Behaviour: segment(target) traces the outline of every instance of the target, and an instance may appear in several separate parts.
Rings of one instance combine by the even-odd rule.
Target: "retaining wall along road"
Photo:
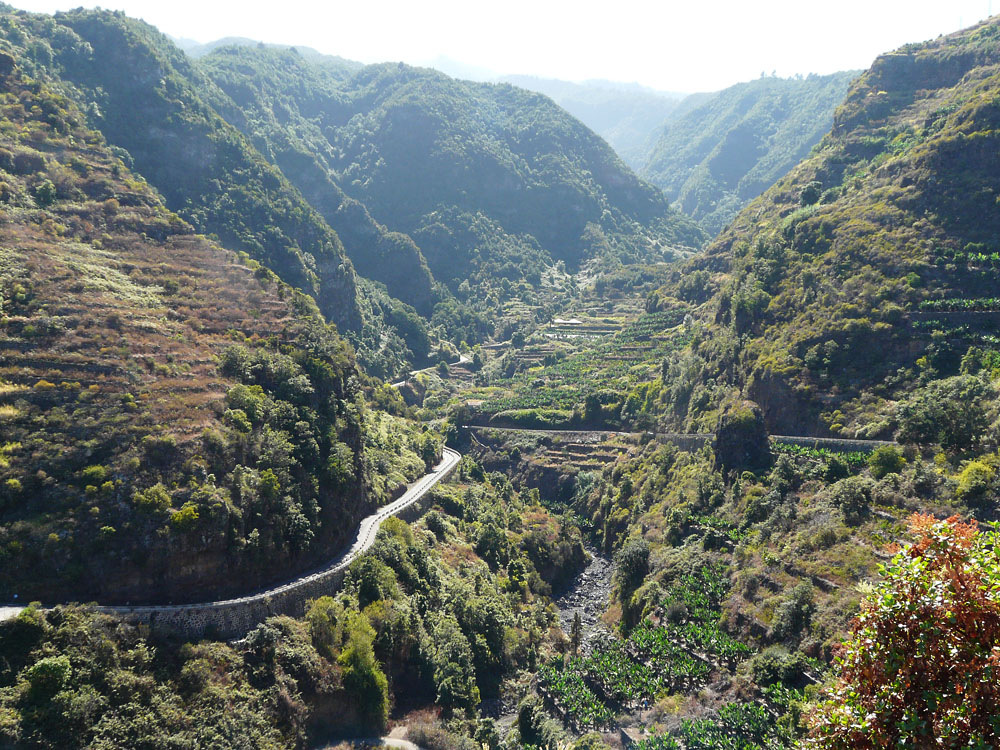
[[[383,520],[393,515],[409,522],[416,519],[426,510],[430,500],[429,490],[453,472],[462,456],[455,451],[445,448],[443,460],[429,473],[413,483],[401,497],[362,520],[354,543],[349,550],[323,568],[282,585],[259,593],[233,599],[196,604],[123,607],[98,607],[102,611],[118,615],[129,621],[145,623],[155,630],[167,631],[189,637],[199,637],[207,634],[228,639],[242,636],[270,616],[280,614],[303,616],[306,601],[336,592],[342,583],[346,570],[353,561],[370,547]]]
[[[899,445],[893,441],[871,440],[862,440],[838,438],[824,438],[797,436],[785,436],[771,435],[769,440],[773,443],[784,443],[811,448],[824,449],[834,452],[872,452],[881,446],[894,446]]]

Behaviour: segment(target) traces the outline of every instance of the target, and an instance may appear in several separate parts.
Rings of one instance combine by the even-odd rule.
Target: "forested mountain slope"
[[[656,190],[638,180],[600,139],[545,98],[513,87],[456,81],[436,72],[397,65],[370,66],[359,70],[330,58],[314,58],[262,45],[221,47],[196,63],[230,98],[234,106],[221,106],[219,111],[279,167],[344,239],[358,269],[416,308],[451,339],[473,342],[490,335],[506,336],[554,292],[543,279],[566,276],[554,267],[562,260],[571,271],[594,259],[612,265],[642,259],[671,259],[701,243],[703,235],[691,221],[671,210]]]
[[[0,597],[109,595],[123,599],[178,597],[190,589],[213,590],[292,566],[342,540],[346,524],[371,506],[361,463],[363,413],[356,404],[357,372],[350,349],[322,320],[311,298],[290,289],[269,271],[198,236],[112,154],[72,102],[41,83],[22,76],[10,55],[3,55],[0,163],[5,210],[0,269],[2,350],[0,393],[4,435],[0,513]],[[323,456],[342,460],[344,482],[330,482]],[[204,577],[205,569],[228,574],[221,579]]]
[[[343,240],[360,274],[385,284],[390,294],[414,306],[422,314],[429,317],[436,299],[432,277],[419,249],[408,235],[390,231],[372,219],[364,205],[343,193],[332,166],[337,158],[323,131],[325,120],[344,105],[340,86],[357,66],[345,66],[338,70],[329,57],[323,66],[308,62],[298,51],[247,45],[220,47],[201,59],[197,66],[231,98],[234,106],[221,105],[220,112],[252,141],[256,148],[281,170]]]
[[[430,70],[389,64],[369,66],[342,81],[323,69],[325,96],[322,108],[316,107],[314,86],[298,86],[288,92],[300,111],[309,112],[328,142],[329,167],[343,191],[365,205],[375,220],[415,238],[435,276],[453,287],[482,265],[505,262],[501,256],[478,257],[473,248],[456,242],[454,236],[488,224],[500,230],[490,238],[521,249],[511,251],[518,276],[527,269],[517,254],[540,251],[542,256],[576,266],[595,255],[608,252],[625,257],[647,255],[671,244],[698,245],[703,236],[691,223],[671,210],[657,192],[631,174],[606,144],[544,97],[505,85],[476,84],[454,80]],[[256,76],[273,76],[267,85],[272,91],[280,85],[274,63],[252,67]],[[268,52],[245,48],[228,52],[242,60],[252,55],[265,62]],[[224,49],[205,59],[206,69],[220,71]]]
[[[241,591],[315,564],[340,547],[359,518],[424,469],[427,439],[365,408],[352,349],[324,321],[312,297],[291,288],[268,269],[197,234],[112,152],[72,100],[21,71],[18,58],[3,52],[0,127],[0,199],[5,205],[0,256],[0,418],[3,424],[0,473],[0,599],[37,597],[159,601]]]
[[[192,67],[188,59],[154,28],[119,14],[82,10],[60,15],[56,24],[44,16],[22,17],[20,23],[39,35],[36,46],[70,39],[69,29],[82,39],[70,56],[56,49],[50,59],[58,76],[76,85],[91,105],[89,115],[111,144],[127,149],[135,168],[162,193],[167,204],[204,232],[216,234],[226,244],[249,252],[292,284],[316,296],[325,314],[345,330],[357,329],[361,323],[352,268],[345,262],[342,244],[276,170],[270,167],[214,110],[222,95]]]
[[[580,83],[522,75],[504,77],[503,81],[550,97],[560,106],[605,139],[631,168],[639,172],[649,158],[650,141],[662,128],[664,123],[685,96],[657,91],[634,84],[625,84],[608,81],[587,81]]]
[[[756,197],[801,160],[829,129],[835,107],[840,103],[855,72],[844,72],[825,76],[811,75],[803,79],[782,79],[770,77],[736,85],[714,94],[691,97],[692,106],[681,102],[655,137],[639,173],[663,189],[681,210],[699,221],[709,234],[716,234],[751,200]]]
[[[171,209],[177,211],[201,232],[214,235],[230,247],[243,250],[272,269],[285,281],[315,297],[322,311],[353,342],[366,369],[387,378],[424,359],[429,348],[428,334],[416,314],[385,293],[359,280],[336,233],[274,166],[217,112],[235,109],[228,97],[192,66],[190,60],[152,27],[118,13],[78,10],[55,18],[13,11],[5,15],[8,43],[32,73],[50,78],[83,106],[90,121],[163,196]]]
[[[743,211],[660,303],[668,305],[671,295],[699,303],[715,292],[705,307],[714,330],[695,348],[696,355],[713,363],[706,372],[741,387],[763,407],[770,427],[785,434],[831,433],[881,437],[901,428],[927,440],[943,427],[927,409],[936,403],[957,423],[966,406],[990,404],[990,389],[971,376],[995,369],[999,303],[996,282],[1000,228],[996,204],[1000,188],[997,125],[1000,120],[1000,22],[994,19],[968,30],[881,56],[854,84],[836,114],[833,129],[806,160]],[[678,360],[671,366],[693,372],[698,366]],[[923,414],[927,422],[923,427],[911,421]]]
[[[429,71],[394,65],[358,67],[333,58],[259,46],[222,47],[195,63],[152,27],[114,12],[77,10],[51,17],[9,11],[9,44],[23,49],[26,65],[60,82],[112,144],[127,151],[135,169],[163,194],[167,205],[203,231],[265,263],[289,283],[309,293],[356,346],[361,363],[373,374],[388,378],[427,358],[433,342],[427,328],[457,343],[509,331],[508,307],[513,306],[515,319],[541,302],[543,275],[563,260],[571,270],[595,258],[609,264],[673,257],[701,244],[705,236],[691,221],[671,209],[657,190],[638,179],[599,138],[543,97],[511,87],[469,84]],[[355,267],[374,283],[360,281]]]

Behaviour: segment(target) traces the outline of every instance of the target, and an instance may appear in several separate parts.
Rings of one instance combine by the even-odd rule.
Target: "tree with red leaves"
[[[963,522],[955,516],[943,521],[919,513],[910,519],[910,528],[919,540],[899,552],[881,569],[883,579],[863,603],[860,615],[852,622],[851,635],[838,654],[839,677],[809,717],[811,731],[805,746],[827,750],[881,748],[1000,748],[1000,563],[995,532],[981,532],[974,521]]]

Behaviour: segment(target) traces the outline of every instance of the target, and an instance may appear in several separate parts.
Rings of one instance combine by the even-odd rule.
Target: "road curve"
[[[277,594],[287,592],[347,567],[371,546],[383,521],[387,518],[400,512],[421,498],[435,485],[452,472],[461,459],[461,454],[449,448],[443,448],[443,459],[427,474],[414,482],[400,498],[361,520],[354,543],[334,560],[310,573],[269,589],[227,600],[175,605],[114,606],[97,605],[101,611],[120,615],[224,607],[264,600]],[[0,621],[14,617],[22,610],[22,606],[0,607]]]
[[[411,379],[420,373],[425,372],[429,372],[437,368],[434,366],[430,366],[428,367],[410,371],[405,379],[392,383],[390,387],[398,389],[402,387]],[[459,366],[470,363],[474,360],[464,354],[460,353],[458,361],[448,364],[449,367]]]

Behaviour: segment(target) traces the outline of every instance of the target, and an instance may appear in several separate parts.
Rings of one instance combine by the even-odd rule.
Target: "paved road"
[[[401,388],[412,378],[422,372],[428,372],[436,369],[437,365],[411,371],[406,379],[391,384],[391,387],[396,388]],[[449,364],[449,367],[458,366],[472,362],[472,359],[464,354],[460,354],[459,360]]]
[[[461,459],[461,454],[449,448],[444,448],[442,461],[428,473],[413,483],[399,499],[381,508],[360,522],[355,541],[348,550],[326,565],[310,573],[273,588],[233,599],[180,605],[116,606],[99,606],[103,611],[120,614],[171,611],[228,606],[260,600],[294,589],[347,567],[372,545],[383,520],[398,513],[421,498],[436,484],[451,472]],[[0,607],[0,620],[14,617],[24,607]]]

